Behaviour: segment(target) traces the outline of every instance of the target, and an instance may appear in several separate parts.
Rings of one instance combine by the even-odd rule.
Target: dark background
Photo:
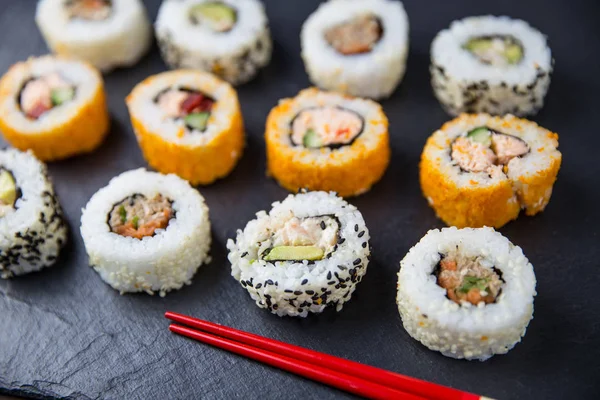
[[[361,210],[371,231],[374,257],[364,281],[341,313],[331,311],[304,319],[280,318],[256,307],[242,287],[231,276],[224,243],[256,213],[288,194],[265,176],[264,120],[279,98],[292,96],[309,84],[300,57],[299,33],[302,23],[319,1],[271,0],[265,2],[275,43],[272,63],[253,81],[238,88],[247,130],[247,148],[239,164],[229,177],[201,190],[209,205],[213,232],[212,263],[199,269],[192,284],[163,298],[142,294],[122,296],[106,285],[88,265],[79,231],[81,209],[93,193],[122,171],[146,165],[135,142],[123,99],[135,84],[147,76],[166,70],[155,47],[135,68],[117,70],[105,76],[113,127],[105,143],[94,153],[49,165],[71,229],[71,241],[56,266],[35,274],[0,282],[0,386],[5,393],[42,397],[145,399],[150,398],[332,398],[346,395],[320,385],[169,333],[163,311],[173,310],[438,383],[497,398],[594,398],[600,395],[600,357],[599,244],[600,200],[598,154],[600,143],[597,120],[600,104],[598,4],[594,1],[425,1],[405,0],[410,22],[410,52],[405,80],[391,98],[382,102],[389,119],[393,157],[385,177],[368,194],[349,200]],[[428,50],[435,33],[457,18],[488,13],[523,18],[548,35],[556,64],[545,108],[532,120],[559,133],[563,164],[547,211],[533,218],[523,216],[500,231],[523,249],[534,266],[538,283],[534,317],[522,342],[509,353],[483,363],[453,360],[428,350],[405,333],[395,303],[396,274],[402,257],[429,229],[443,226],[421,195],[418,182],[418,159],[426,138],[449,118],[434,99],[429,85]],[[5,71],[13,63],[47,51],[34,22],[35,0],[0,0],[0,71]],[[146,1],[151,19],[156,17],[159,1]]]

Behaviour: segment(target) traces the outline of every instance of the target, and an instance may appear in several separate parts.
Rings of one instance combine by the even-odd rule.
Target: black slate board
[[[139,80],[165,69],[156,48],[134,68],[118,70],[105,77],[113,125],[107,141],[93,154],[49,165],[71,229],[71,242],[55,267],[27,276],[0,283],[0,392],[41,398],[106,399],[193,398],[337,398],[346,394],[168,333],[164,310],[173,310],[424,379],[497,398],[592,398],[599,395],[600,303],[597,298],[600,237],[598,233],[600,195],[598,157],[600,138],[595,118],[600,108],[598,5],[591,1],[500,1],[405,1],[411,24],[411,47],[406,78],[397,92],[382,103],[390,119],[393,159],[385,177],[367,194],[350,201],[361,210],[371,231],[374,257],[365,279],[341,314],[331,311],[304,319],[280,318],[256,307],[242,287],[231,276],[224,243],[257,212],[288,194],[265,176],[263,129],[266,115],[279,98],[291,96],[309,84],[300,58],[299,32],[302,23],[318,1],[265,1],[275,42],[273,62],[254,81],[238,89],[247,128],[247,148],[239,165],[229,177],[201,190],[209,205],[213,229],[212,263],[199,270],[192,284],[165,297],[117,294],[88,265],[79,231],[80,211],[91,195],[115,174],[145,165],[134,139],[123,98]],[[394,301],[398,260],[431,228],[442,226],[421,196],[417,178],[418,158],[427,136],[448,119],[435,100],[429,87],[428,50],[435,33],[463,15],[504,14],[525,19],[548,35],[557,66],[545,107],[533,120],[559,133],[564,160],[550,205],[544,213],[533,218],[523,217],[500,230],[522,248],[535,267],[538,283],[534,317],[523,341],[508,354],[483,363],[451,360],[425,348],[405,333]],[[2,0],[0,10],[0,71],[33,54],[47,52],[33,21],[35,0]],[[146,1],[151,18],[155,18],[159,1]]]

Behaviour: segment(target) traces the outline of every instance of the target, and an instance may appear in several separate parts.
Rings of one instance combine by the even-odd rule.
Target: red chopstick
[[[444,386],[409,377],[396,373],[296,346],[195,318],[172,312],[166,312],[165,317],[176,322],[192,327],[257,348],[268,351],[272,354],[310,364],[311,368],[318,366],[334,372],[339,371],[344,375],[354,377],[363,381],[402,392],[406,395],[410,394],[430,399],[467,400],[479,400],[480,396]],[[189,331],[195,334],[199,332],[193,330],[183,332],[182,328],[187,329],[176,325],[171,325],[170,329],[177,333],[188,336]],[[333,385],[330,381],[315,379],[345,390],[346,388]],[[230,349],[215,343],[209,343],[223,348]],[[258,358],[239,352],[237,353],[257,359]],[[193,338],[207,342],[199,337],[193,335]],[[360,394],[369,397],[374,397],[366,394]],[[212,338],[214,336],[203,334]]]

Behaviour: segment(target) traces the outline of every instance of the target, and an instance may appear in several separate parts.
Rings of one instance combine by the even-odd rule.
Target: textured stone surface
[[[249,141],[244,157],[230,177],[202,190],[210,208],[213,225],[213,263],[200,269],[191,285],[164,298],[141,295],[120,295],[103,283],[88,265],[78,230],[81,209],[93,193],[119,172],[145,165],[130,127],[123,98],[140,79],[165,69],[156,49],[136,67],[112,72],[106,79],[112,116],[112,133],[96,153],[49,165],[71,228],[71,241],[56,267],[29,276],[0,282],[0,391],[37,397],[80,399],[287,398],[335,398],[344,396],[341,392],[170,334],[163,313],[168,310],[186,313],[274,338],[496,398],[591,398],[599,393],[600,305],[596,295],[600,282],[598,271],[600,253],[598,164],[597,155],[600,142],[595,116],[600,107],[597,45],[600,29],[596,22],[599,7],[593,1],[512,1],[494,3],[477,1],[406,1],[411,24],[411,49],[405,81],[391,99],[382,102],[391,122],[393,158],[385,177],[370,193],[350,201],[362,211],[371,231],[374,260],[351,302],[338,314],[331,312],[305,319],[279,318],[259,309],[231,276],[224,242],[258,212],[288,194],[265,176],[263,129],[267,113],[280,97],[293,95],[309,84],[299,55],[299,26],[318,2],[270,0],[266,3],[276,44],[272,63],[256,80],[239,88]],[[398,262],[429,228],[442,226],[421,196],[417,178],[418,159],[426,137],[448,119],[432,95],[428,70],[428,47],[436,32],[461,16],[487,13],[506,14],[526,19],[549,36],[557,66],[545,107],[534,120],[559,133],[564,162],[548,211],[534,218],[524,217],[500,230],[521,247],[534,265],[538,281],[535,316],[522,343],[509,353],[484,363],[451,360],[426,349],[404,332],[394,301]],[[5,71],[13,62],[47,51],[33,21],[35,0],[2,0],[0,8],[0,70]],[[159,1],[146,1],[151,17],[155,18]]]

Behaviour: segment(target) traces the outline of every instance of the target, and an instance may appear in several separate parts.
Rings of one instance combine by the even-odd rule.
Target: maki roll
[[[173,68],[184,68],[199,69],[213,73],[235,85],[245,83],[254,77],[259,69],[267,65],[271,59],[272,45],[267,19],[262,2],[254,0],[165,0],[160,7],[155,25],[155,31],[161,53],[166,64]]]
[[[460,227],[502,226],[511,220],[516,219],[521,209],[531,216],[543,211],[550,199],[552,191],[561,163],[562,156],[558,148],[558,135],[547,130],[530,121],[509,115],[502,117],[493,117],[487,114],[465,114],[447,123],[427,140],[420,162],[420,180],[423,193],[440,218],[449,225]]]
[[[61,159],[91,151],[98,147],[108,132],[109,126],[109,117],[102,78],[98,71],[87,63],[64,57],[43,56],[15,64],[0,80],[0,129],[5,139],[13,146],[21,150],[31,149],[36,157],[44,161]]]
[[[135,65],[148,50],[152,42],[152,29],[142,2],[138,0],[40,0],[37,5],[36,22],[49,48],[57,54],[75,57],[86,61],[103,71],[108,71],[116,67]]]
[[[111,180],[108,185],[94,194],[82,211],[81,232],[90,263],[105,282],[121,293],[130,292],[145,292],[151,294],[158,291],[162,297],[169,291],[191,283],[191,279],[201,264],[209,261],[208,253],[211,241],[208,209],[202,196],[185,181],[174,175],[165,175],[139,169],[125,172]]]
[[[67,240],[67,227],[64,221],[61,208],[44,164],[37,160],[31,152],[23,152],[13,149],[0,150],[0,277],[4,279],[36,271],[54,264],[61,249]]]
[[[401,262],[398,277],[397,303],[404,327],[411,336],[430,349],[452,358],[485,360],[496,354],[505,354],[519,342],[532,318],[536,281],[532,265],[524,255],[520,247],[514,245],[494,229],[487,228],[445,228],[441,230],[431,230],[412,248]]]
[[[350,0],[340,1],[335,0],[322,3],[303,25],[301,33],[302,57],[310,80],[316,85],[324,89],[337,91],[361,97],[382,98],[390,96],[403,78],[408,54],[408,35],[409,27],[408,18],[401,2],[388,0]]]
[[[327,307],[335,307],[337,311],[341,310],[345,302],[349,301],[353,292],[365,273],[370,259],[369,233],[361,214],[357,209],[332,193],[320,192],[304,192],[296,195],[289,195],[283,202],[275,202],[270,212],[261,211],[257,213],[257,218],[249,222],[243,230],[238,230],[236,240],[228,239],[229,259],[232,265],[232,275],[249,293],[258,306],[280,316],[298,316],[305,317],[310,313],[320,313]]]
[[[463,112],[477,113],[482,112],[500,115],[511,113],[520,116],[535,114],[542,107],[550,82],[550,76],[553,66],[553,60],[544,35],[523,21],[505,17],[483,16],[466,18],[452,23],[449,29],[441,31],[434,40],[431,47],[431,80],[434,93],[444,108],[453,116]]]
[[[373,184],[380,180],[386,170],[390,157],[388,121],[380,105],[370,100],[355,98],[332,92],[325,92],[311,88],[302,91],[294,98],[281,100],[277,106],[271,110],[267,120],[265,133],[268,173],[276,179],[280,185],[293,192],[303,188],[314,190],[334,191],[343,197],[359,195],[369,190]]]
[[[163,173],[174,173],[196,185],[209,183],[230,173],[241,156],[244,145],[244,130],[241,112],[236,92],[229,84],[208,73],[189,70],[178,70],[159,74],[148,78],[136,86],[126,99],[134,131],[145,158],[152,167]]]

